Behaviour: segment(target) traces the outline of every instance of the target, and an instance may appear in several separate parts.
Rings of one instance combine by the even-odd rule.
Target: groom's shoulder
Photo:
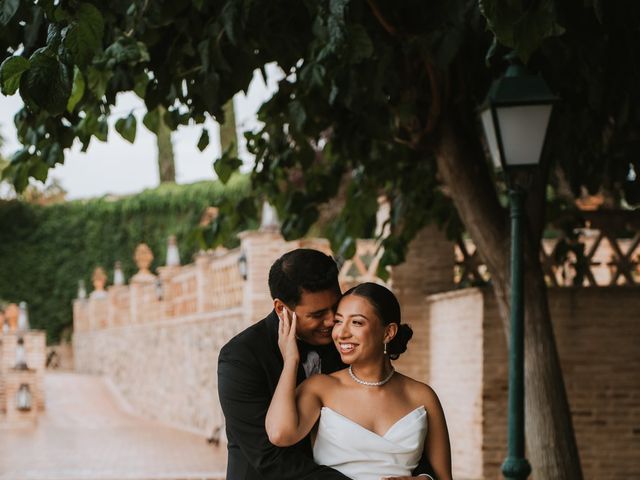
[[[222,348],[220,352],[220,357],[234,356],[238,354],[250,353],[254,353],[258,352],[262,349],[266,348],[269,340],[268,324],[269,316],[257,322],[240,332],[228,341]]]

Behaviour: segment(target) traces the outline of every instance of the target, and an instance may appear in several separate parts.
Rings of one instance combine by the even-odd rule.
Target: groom
[[[294,446],[286,448],[276,447],[269,442],[265,429],[265,416],[283,367],[283,362],[278,346],[278,315],[285,307],[293,309],[298,318],[296,333],[302,362],[298,371],[297,384],[314,373],[330,373],[345,367],[333,345],[331,336],[335,311],[341,295],[338,279],[338,269],[332,258],[319,251],[308,249],[297,249],[285,254],[272,265],[269,274],[269,286],[275,309],[265,318],[245,330],[229,341],[220,351],[218,367],[218,392],[226,423],[228,446],[227,480],[349,480],[346,476],[331,468],[314,464],[309,437]],[[429,469],[420,465],[416,471],[425,472]],[[431,478],[423,474],[419,479]]]

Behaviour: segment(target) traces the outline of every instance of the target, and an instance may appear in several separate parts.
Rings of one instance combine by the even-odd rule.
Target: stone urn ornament
[[[149,269],[154,258],[153,252],[146,243],[141,243],[136,247],[133,258],[139,270],[131,279],[132,282],[140,282],[144,283],[155,282],[156,277]]]
[[[104,298],[106,295],[105,286],[107,281],[107,277],[106,273],[102,267],[99,266],[94,269],[92,276],[92,282],[94,289],[91,293],[90,298]]]
[[[9,303],[5,309],[5,317],[7,322],[9,326],[9,332],[14,332],[17,330],[19,315],[20,317],[20,310],[18,305],[14,303]]]

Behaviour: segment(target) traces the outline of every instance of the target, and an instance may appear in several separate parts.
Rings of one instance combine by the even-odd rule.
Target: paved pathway
[[[210,446],[203,437],[167,427],[158,423],[132,416],[123,411],[101,378],[85,375],[58,372],[45,374],[46,412],[40,417],[36,428],[17,430],[0,430],[0,480],[220,480],[224,478],[225,448]]]

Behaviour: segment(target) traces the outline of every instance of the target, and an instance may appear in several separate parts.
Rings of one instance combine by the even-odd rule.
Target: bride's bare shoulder
[[[339,377],[335,375],[340,372],[336,372],[331,374],[317,374],[313,375],[304,381],[302,385],[303,385],[305,389],[310,389],[314,391],[322,391],[323,389],[330,388],[336,385],[340,382]]]
[[[424,404],[426,408],[437,406],[440,404],[438,397],[435,391],[431,386],[407,376],[401,375],[403,386],[406,392],[416,404]]]

